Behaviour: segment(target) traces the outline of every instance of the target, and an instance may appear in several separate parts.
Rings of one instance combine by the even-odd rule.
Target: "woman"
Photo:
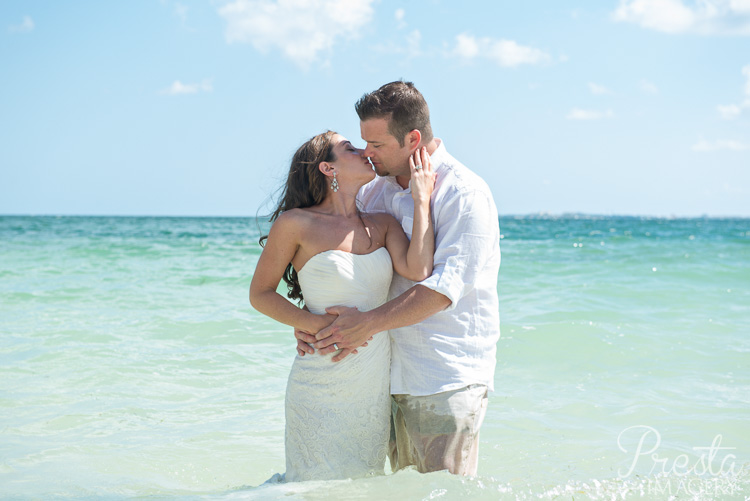
[[[386,214],[365,214],[358,211],[356,201],[358,190],[376,176],[368,159],[346,139],[331,131],[314,137],[300,147],[293,158],[287,182],[278,207],[271,216],[273,223],[255,271],[250,289],[250,301],[255,309],[281,322],[312,334],[329,325],[335,316],[325,313],[326,306],[343,305],[368,310],[386,302],[393,271],[414,281],[424,280],[433,271],[434,235],[429,210],[429,203],[435,180],[426,149],[417,149],[409,160],[411,169],[411,189],[415,210],[411,243],[394,217]],[[330,360],[336,354],[296,356],[288,382],[286,397],[286,481],[319,480],[359,477],[383,472],[389,436],[390,397],[389,393],[390,343],[387,333],[381,331],[355,354],[335,363]],[[282,277],[288,285],[290,299],[305,300],[305,308],[301,310],[275,291]]]

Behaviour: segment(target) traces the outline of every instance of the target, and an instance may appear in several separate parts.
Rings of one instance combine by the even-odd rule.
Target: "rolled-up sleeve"
[[[459,300],[471,290],[478,276],[499,245],[499,228],[498,215],[493,201],[481,190],[455,191],[433,209],[436,213],[435,221],[436,247],[434,258],[433,274],[419,284],[442,294],[452,302],[445,311],[455,308]]]

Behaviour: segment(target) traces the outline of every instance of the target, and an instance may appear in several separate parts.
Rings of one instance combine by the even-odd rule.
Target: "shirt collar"
[[[438,146],[434,153],[430,156],[433,167],[436,168],[443,164],[446,160],[447,152],[443,141],[438,138],[434,138]]]

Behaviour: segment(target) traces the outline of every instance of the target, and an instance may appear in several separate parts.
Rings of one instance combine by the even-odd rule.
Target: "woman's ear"
[[[333,176],[333,173],[335,169],[333,165],[331,163],[327,162],[321,162],[319,165],[319,169],[324,175],[329,176]]]

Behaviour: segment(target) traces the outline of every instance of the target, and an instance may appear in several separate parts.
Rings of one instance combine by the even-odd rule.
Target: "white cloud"
[[[397,26],[399,29],[404,28],[408,25],[407,24],[404,19],[405,17],[405,10],[401,8],[400,8],[395,11],[394,16],[395,19],[397,23]]]
[[[607,118],[614,118],[614,113],[610,110],[603,111],[591,110],[586,110],[575,108],[568,113],[569,114],[565,117],[570,120],[597,120]]]
[[[645,93],[650,94],[654,94],[658,93],[658,89],[656,85],[651,82],[644,79],[639,82],[639,88]]]
[[[35,25],[31,17],[29,16],[23,16],[22,23],[19,25],[13,25],[8,27],[9,32],[16,33],[23,33],[30,32],[34,29]]]
[[[743,102],[738,104],[720,105],[716,106],[721,118],[729,120],[739,117],[745,110],[750,109],[750,65],[747,65],[742,68],[741,72],[746,79],[744,90],[744,94],[745,94]]]
[[[750,146],[739,141],[733,140],[719,140],[711,142],[704,140],[700,140],[690,148],[697,152],[709,152],[723,150],[738,151],[742,151],[750,149]]]
[[[720,105],[716,107],[722,118],[727,120],[732,119],[737,117],[741,114],[742,108],[737,105],[730,105],[724,106]]]
[[[250,43],[256,50],[265,53],[274,48],[280,50],[284,56],[303,68],[318,60],[319,54],[332,49],[337,39],[352,39],[357,37],[364,26],[369,23],[373,15],[372,0],[236,0],[219,8],[219,13],[227,23],[225,36],[228,43]]]
[[[615,21],[635,23],[645,28],[672,34],[679,33],[693,33],[705,35],[750,35],[750,0],[692,0],[691,4],[687,5],[681,0],[620,0],[619,5],[612,15]]]
[[[613,94],[613,92],[607,88],[601,85],[594,83],[590,82],[591,83],[588,83],[589,90],[593,93],[591,94],[600,95],[609,95]]]
[[[475,38],[464,34],[461,34],[456,37],[457,44],[453,52],[456,56],[468,59],[474,58],[479,55],[479,45]]]
[[[479,57],[489,59],[504,67],[513,67],[525,64],[538,64],[550,61],[550,56],[546,53],[533,47],[523,46],[512,40],[494,39],[487,37],[477,39],[471,35],[461,34],[456,37],[456,45],[451,54],[464,59],[471,59]]]
[[[420,43],[421,41],[421,35],[420,31],[415,29],[406,37],[407,47],[407,52],[408,56],[413,57],[419,56],[421,53]]]
[[[730,0],[730,7],[734,10],[738,12],[745,12],[750,13],[750,0]]]
[[[523,64],[536,64],[549,61],[550,57],[542,51],[531,47],[521,46],[514,41],[504,40],[500,40],[492,43],[489,56],[502,66],[509,67],[517,66]]]
[[[205,79],[201,82],[192,84],[184,84],[178,80],[177,80],[168,88],[162,91],[161,94],[172,95],[178,95],[195,94],[199,92],[213,92],[213,87],[210,79]]]
[[[693,11],[682,4],[681,0],[622,0],[613,15],[615,20],[637,23],[643,27],[665,32],[672,33],[687,31],[695,22],[695,17]]]
[[[176,16],[180,19],[183,24],[185,24],[187,20],[187,14],[189,7],[178,2],[176,2],[174,6],[174,11]]]
[[[382,43],[376,44],[371,47],[373,51],[384,54],[404,56],[407,60],[422,55],[423,51],[421,45],[422,37],[421,33],[417,28],[399,38],[389,38]]]

